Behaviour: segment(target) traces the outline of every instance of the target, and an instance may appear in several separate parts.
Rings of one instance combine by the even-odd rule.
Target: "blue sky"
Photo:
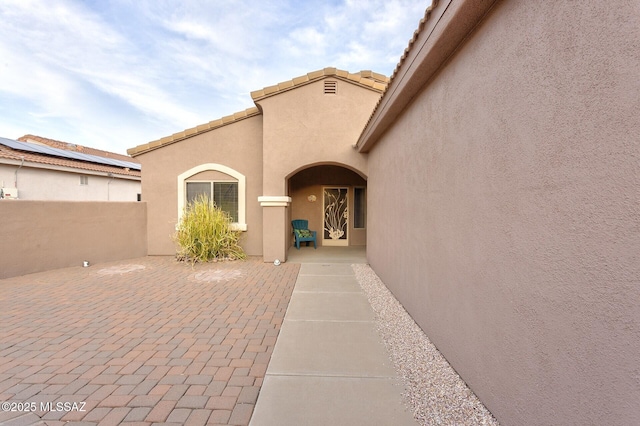
[[[392,73],[430,1],[392,0],[290,0],[210,0],[112,0],[1,0],[0,8],[0,136],[15,139],[26,133],[122,153],[127,149],[254,106],[249,92],[327,67],[335,67],[352,72],[370,70],[387,75]]]

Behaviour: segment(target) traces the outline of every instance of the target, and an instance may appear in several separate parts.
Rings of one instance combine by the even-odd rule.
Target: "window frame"
[[[367,228],[367,195],[366,186],[354,186],[353,189],[353,229],[356,230],[356,229],[361,230]],[[356,190],[362,190],[363,204],[363,210],[362,214],[363,218],[363,227],[356,227],[356,207],[357,203],[356,196]]]
[[[191,183],[208,183],[210,188],[210,197],[215,203],[215,192],[214,187],[215,183],[233,183],[238,185],[238,209],[237,214],[239,219],[239,184],[237,180],[223,179],[219,179],[215,180],[185,180],[185,197],[187,197],[187,185]],[[237,221],[232,223],[238,223]]]
[[[246,177],[241,173],[229,167],[215,163],[206,163],[194,167],[178,175],[177,180],[177,195],[178,219],[176,226],[180,221],[186,205],[186,183],[189,178],[199,173],[212,170],[220,172],[235,178],[238,184],[238,221],[232,224],[233,229],[241,231],[247,231],[246,216]]]

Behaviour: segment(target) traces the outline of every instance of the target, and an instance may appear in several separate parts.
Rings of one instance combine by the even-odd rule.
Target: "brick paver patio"
[[[229,262],[190,266],[178,263],[169,257],[148,257],[131,260],[59,270],[0,280],[0,402],[4,402],[0,416],[0,424],[137,425],[164,424],[248,424],[298,274],[299,264],[286,263],[277,267],[255,258],[242,262]]]

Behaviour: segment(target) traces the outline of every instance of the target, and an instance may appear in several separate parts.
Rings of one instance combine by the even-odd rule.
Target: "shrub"
[[[177,256],[178,260],[196,262],[205,262],[213,260],[226,260],[243,259],[247,256],[238,244],[240,232],[232,229],[230,215],[220,209],[205,194],[197,197],[193,202],[188,204],[185,209],[174,238],[179,246]]]

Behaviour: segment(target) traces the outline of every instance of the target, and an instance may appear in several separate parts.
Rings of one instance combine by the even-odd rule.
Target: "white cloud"
[[[107,93],[121,97],[144,112],[159,113],[158,108],[151,103],[141,102],[145,94],[154,97],[169,97],[161,88],[152,85],[159,75],[141,59],[142,55],[138,48],[104,22],[92,12],[74,4],[55,3],[51,5],[44,3],[35,7],[31,6],[18,15],[18,22],[13,21],[6,31],[4,39],[16,43],[11,56],[15,58],[23,51],[28,52],[35,62],[52,73],[96,86]],[[138,91],[143,93],[130,93]]]
[[[301,28],[297,28],[290,33],[288,38],[285,43],[288,55],[295,57],[303,57],[307,55],[312,56],[321,56],[325,55],[327,48],[327,37],[317,29],[312,27],[305,27]]]
[[[389,74],[393,70],[427,5],[408,0],[339,1],[313,0],[246,1],[230,0],[203,1],[189,0],[116,0],[85,3],[78,0],[2,0],[0,7],[0,103],[12,102],[11,114],[0,117],[0,132],[14,132],[18,123],[39,131],[42,136],[105,147],[121,152],[125,149],[253,106],[249,92],[328,66],[333,66],[355,72],[366,69]]]

